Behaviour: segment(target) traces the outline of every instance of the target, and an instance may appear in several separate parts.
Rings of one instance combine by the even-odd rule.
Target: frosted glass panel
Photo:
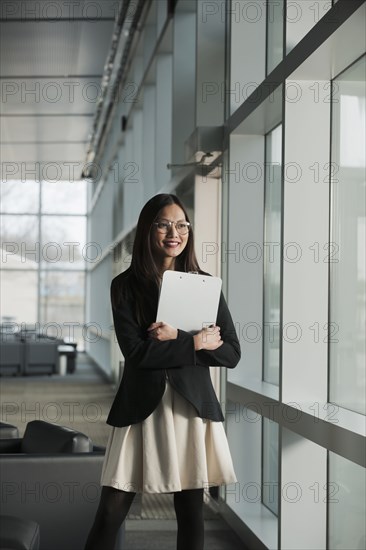
[[[61,338],[67,338],[78,343],[78,350],[81,351],[85,349],[85,341],[95,337],[90,335],[87,329],[83,330],[84,318],[85,272],[57,271],[41,271],[40,302],[40,321],[44,331],[47,336],[53,336]]]
[[[87,181],[71,181],[69,182],[61,181],[55,182],[42,182],[42,210],[44,213],[81,214],[86,214],[86,203]]]
[[[264,238],[264,302],[263,359],[264,381],[278,385],[279,381],[279,354],[280,350],[279,341],[280,297],[280,256],[281,226],[281,175],[282,141],[282,126],[278,126],[266,136],[266,168],[265,191]]]
[[[267,75],[283,60],[283,38],[284,0],[267,0]]]
[[[263,470],[262,475],[262,501],[276,516],[278,513],[278,436],[278,424],[268,419],[263,417],[262,422],[263,420],[262,457]]]
[[[366,473],[365,469],[358,465],[331,452],[330,451],[329,456],[328,527],[328,546],[329,550],[364,550],[366,547],[366,506],[365,501]]]
[[[1,248],[1,269],[13,269],[36,270],[39,266],[41,251],[39,244],[39,218],[35,215],[13,215],[3,214],[0,218]]]
[[[331,0],[314,0],[310,1],[298,0],[287,0],[286,21],[286,25],[287,55],[306,35],[324,16],[332,6]]]
[[[83,269],[86,264],[92,264],[101,256],[102,252],[100,245],[92,242],[86,243],[86,216],[44,216],[42,219],[41,231],[42,229],[42,267],[60,269],[64,268],[69,269]]]
[[[31,181],[24,181],[26,182],[11,180],[13,181],[6,181],[2,180],[0,186],[0,206],[1,212],[12,213],[18,213],[22,212],[27,213],[38,213],[39,209],[39,182]]]
[[[1,322],[7,321],[17,324],[17,328],[21,329],[22,323],[28,324],[37,322],[37,305],[38,283],[38,275],[37,271],[1,271],[0,299],[1,303]]]
[[[365,56],[333,82],[333,115],[331,192],[332,196],[331,211],[331,235],[330,240],[333,244],[330,250],[330,329],[329,337],[330,400],[345,408],[364,414],[366,389],[365,380],[365,366],[366,362],[365,345],[366,268],[366,204],[365,179]]]

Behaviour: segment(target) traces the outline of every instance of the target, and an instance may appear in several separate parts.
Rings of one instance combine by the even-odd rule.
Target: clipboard
[[[171,270],[166,270],[163,275],[159,298],[156,321],[163,321],[175,327],[192,333],[199,332],[203,328],[216,323],[222,283],[222,279],[217,277]]]

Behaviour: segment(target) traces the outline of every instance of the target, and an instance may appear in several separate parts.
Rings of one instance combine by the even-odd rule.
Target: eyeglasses
[[[187,222],[176,222],[165,220],[163,221],[153,222],[153,225],[155,225],[159,233],[166,234],[170,231],[172,224],[174,224],[178,233],[178,234],[183,235],[187,234],[189,231],[191,223]]]

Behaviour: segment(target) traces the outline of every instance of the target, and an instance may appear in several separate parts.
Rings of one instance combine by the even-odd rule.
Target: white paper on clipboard
[[[222,283],[222,279],[217,277],[171,270],[166,270],[163,275],[159,299],[156,321],[163,321],[177,328],[193,333],[202,330],[202,328],[216,323],[219,302]]]

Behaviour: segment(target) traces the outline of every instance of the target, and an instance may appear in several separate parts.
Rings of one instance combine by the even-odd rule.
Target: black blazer
[[[107,418],[107,423],[112,426],[121,427],[137,423],[145,419],[154,411],[161,399],[165,390],[167,376],[173,387],[195,407],[198,416],[216,421],[223,421],[224,417],[211,380],[209,366],[223,366],[233,369],[238,363],[241,356],[240,346],[229,310],[222,292],[221,293],[216,324],[220,327],[223,343],[218,349],[211,351],[194,349],[193,335],[176,327],[178,331],[177,339],[164,341],[148,338],[147,331],[139,326],[136,318],[133,300],[125,298],[116,309],[112,307],[113,318],[116,337],[125,360],[124,372],[116,395]],[[111,281],[111,294],[124,283],[130,272],[130,267]]]

